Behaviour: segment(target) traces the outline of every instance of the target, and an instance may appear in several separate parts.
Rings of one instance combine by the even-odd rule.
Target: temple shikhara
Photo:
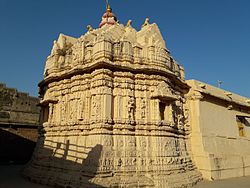
[[[124,25],[119,23],[109,4],[97,29],[93,28],[89,24],[87,33],[78,38],[71,37],[61,34],[54,43],[51,53],[47,59],[44,72],[44,80],[39,83],[42,111],[41,118],[43,125],[37,145],[31,161],[25,170],[24,175],[35,182],[48,185],[76,188],[81,187],[149,187],[172,188],[192,186],[202,179],[219,179],[243,175],[242,163],[244,163],[244,175],[250,175],[250,151],[242,150],[237,155],[230,150],[232,144],[235,148],[250,145],[250,130],[248,119],[250,112],[250,100],[194,80],[186,81],[183,67],[178,64],[171,55],[167,48],[158,26],[147,18],[139,31],[134,30],[131,19]],[[231,120],[236,124],[230,125]],[[217,108],[221,115],[217,115]],[[215,115],[211,115],[205,112],[210,112]],[[230,161],[234,161],[232,167]]]

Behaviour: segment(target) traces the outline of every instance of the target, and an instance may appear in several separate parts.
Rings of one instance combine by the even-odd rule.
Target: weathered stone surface
[[[39,104],[39,99],[34,97],[30,97],[28,94],[19,92],[16,89],[8,88],[3,84],[0,84],[0,163],[24,163],[28,162],[34,149],[35,145],[38,135],[38,128],[39,122],[40,108],[36,105]]]
[[[194,184],[202,178],[196,168],[191,158],[188,136],[190,131],[187,119],[188,115],[186,108],[184,94],[188,92],[188,87],[184,80],[184,70],[174,60],[166,48],[165,43],[156,24],[150,24],[148,19],[138,33],[129,23],[126,27],[121,24],[104,24],[98,29],[91,29],[84,35],[77,39],[70,38],[64,35],[60,35],[59,40],[55,42],[52,52],[46,61],[44,80],[39,84],[41,98],[43,129],[30,165],[26,169],[24,174],[32,180],[44,184],[67,187],[183,187]]]
[[[8,88],[3,84],[0,84],[0,124],[5,124],[32,125],[36,125],[36,127],[39,123],[39,118],[40,110],[37,106],[39,103],[39,99],[34,97],[32,97],[25,93],[18,92],[16,89]]]

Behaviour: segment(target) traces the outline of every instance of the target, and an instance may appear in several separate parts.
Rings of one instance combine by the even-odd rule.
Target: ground
[[[214,181],[205,181],[201,182],[197,185],[192,188],[250,188],[250,176],[247,177],[233,178],[232,178],[224,180]]]
[[[44,186],[32,183],[21,177],[21,172],[24,167],[24,165],[1,165],[0,168],[0,188],[49,188],[46,186]],[[233,178],[225,180],[217,181],[210,182],[206,181],[201,182],[197,185],[192,188],[250,188],[250,177],[242,177],[240,178]]]
[[[0,168],[0,188],[49,188],[46,186],[44,186],[32,183],[28,181],[21,176],[21,172],[24,167],[24,165],[1,165]]]

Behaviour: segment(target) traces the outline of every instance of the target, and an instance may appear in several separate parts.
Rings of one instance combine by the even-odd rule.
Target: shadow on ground
[[[49,187],[33,183],[27,180],[22,177],[21,173],[25,165],[0,165],[0,188],[47,188]]]
[[[23,137],[21,135],[15,134],[9,130],[5,130],[0,128],[0,164],[23,164],[27,163],[30,159],[36,144],[37,143],[33,141]]]
[[[24,177],[25,177],[31,181],[40,184],[56,187],[74,188],[77,187],[103,187],[94,183],[93,183],[92,179],[96,176],[99,165],[103,146],[98,144],[93,147],[87,147],[80,145],[75,144],[71,144],[69,139],[68,141],[66,138],[65,142],[55,142],[55,141],[46,139],[46,142],[43,137],[38,140],[37,146],[35,150],[31,160],[26,166],[23,172]]]

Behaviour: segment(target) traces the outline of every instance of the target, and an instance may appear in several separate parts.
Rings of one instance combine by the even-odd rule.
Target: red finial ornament
[[[108,2],[108,0],[106,0],[106,11],[102,17],[102,20],[100,24],[99,25],[100,28],[105,25],[107,24],[110,25],[114,25],[117,21],[117,20],[116,16],[112,13],[112,9]]]

